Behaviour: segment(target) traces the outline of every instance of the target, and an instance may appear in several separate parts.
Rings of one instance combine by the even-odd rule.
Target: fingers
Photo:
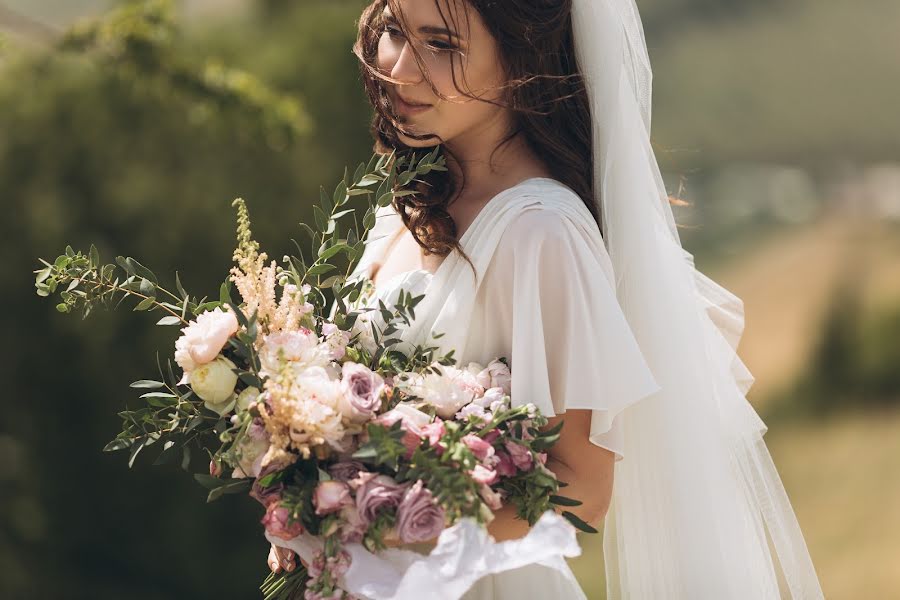
[[[270,548],[268,562],[270,570],[277,574],[283,569],[287,571],[291,571],[296,567],[294,560],[295,553],[291,550],[287,548],[278,547],[273,544]]]

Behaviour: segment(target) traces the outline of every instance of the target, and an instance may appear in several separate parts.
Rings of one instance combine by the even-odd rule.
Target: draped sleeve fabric
[[[616,297],[612,265],[602,240],[599,228],[587,212],[555,210],[552,204],[537,204],[516,214],[505,228],[484,277],[481,290],[495,320],[491,327],[509,344],[512,381],[511,396],[515,405],[534,403],[547,417],[561,414],[570,409],[592,410],[590,441],[615,453],[616,462],[624,459],[622,413],[628,407],[660,389],[641,351]]]

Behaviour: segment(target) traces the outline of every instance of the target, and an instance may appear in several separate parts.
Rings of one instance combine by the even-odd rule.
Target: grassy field
[[[884,412],[836,415],[826,421],[771,424],[765,438],[786,488],[803,531],[826,597],[831,600],[882,599],[900,598],[900,499],[900,408]],[[602,535],[582,536],[584,554],[571,563],[591,600],[605,599],[602,563]]]

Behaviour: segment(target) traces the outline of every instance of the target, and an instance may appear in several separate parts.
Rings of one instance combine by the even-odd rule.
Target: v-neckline
[[[520,187],[529,182],[538,180],[559,181],[552,178],[538,176],[524,179],[518,183],[504,189],[499,192],[489,199],[479,210],[467,228],[459,238],[459,246],[465,251],[465,246],[475,227],[488,211],[489,207],[499,199],[506,196],[510,192]],[[415,272],[425,272],[429,277],[425,290],[426,292],[430,288],[431,284],[448,262],[447,257],[445,257],[433,272],[423,268],[416,268],[403,271],[392,276],[385,281],[380,289],[376,285],[376,294],[381,294],[383,290],[390,288],[389,284],[402,277]],[[396,231],[393,235],[397,235]]]

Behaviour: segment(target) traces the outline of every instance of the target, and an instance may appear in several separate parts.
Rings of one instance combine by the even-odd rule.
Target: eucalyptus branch
[[[142,311],[159,308],[170,315],[158,323],[162,325],[188,324],[184,316],[188,309],[194,306],[185,292],[180,298],[170,291],[158,285],[156,275],[132,258],[117,257],[117,261],[128,276],[122,284],[116,274],[117,266],[113,264],[101,265],[98,250],[92,245],[87,255],[73,250],[71,246],[67,246],[65,254],[61,255],[52,263],[39,259],[46,267],[35,271],[35,285],[39,296],[49,296],[65,285],[59,293],[62,300],[56,307],[59,312],[67,313],[82,307],[85,319],[97,304],[109,305],[117,292],[140,299],[134,310]],[[168,295],[182,304],[180,308],[169,303],[159,301],[156,297],[157,291]]]

